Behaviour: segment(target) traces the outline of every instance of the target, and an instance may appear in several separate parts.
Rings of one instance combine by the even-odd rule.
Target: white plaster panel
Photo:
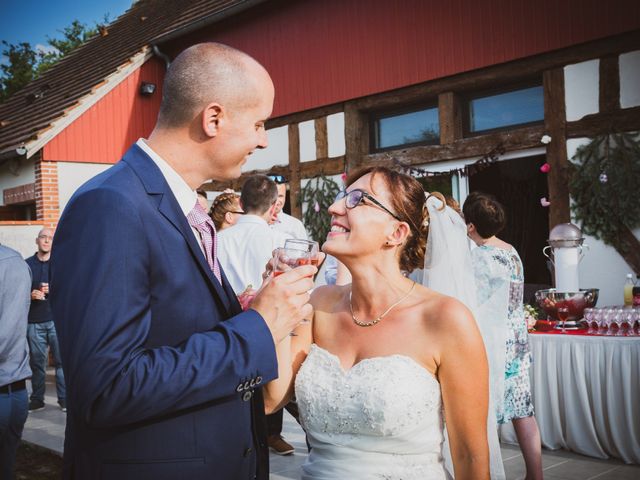
[[[35,168],[33,157],[29,159],[20,159],[17,164],[14,160],[7,162],[0,166],[0,205],[3,205],[3,190],[35,182]]]
[[[622,108],[628,108],[640,106],[640,51],[635,51],[620,55],[619,60],[620,84],[620,103]]]
[[[346,151],[345,136],[345,121],[343,112],[338,113],[327,116],[328,153],[329,158],[338,157],[344,155]]]
[[[42,225],[0,225],[0,244],[7,246],[17,251],[25,258],[32,256],[36,251],[37,247],[36,246],[35,240],[40,230],[43,228]]]
[[[300,161],[303,162],[316,160],[315,124],[314,120],[309,120],[311,121],[301,122],[298,126],[299,130],[300,150]]]
[[[288,126],[279,127],[267,130],[268,146],[264,149],[257,149],[248,157],[247,161],[242,168],[243,172],[268,169],[277,165],[287,165],[289,161],[288,156],[288,150],[289,146],[288,139]]]
[[[623,287],[626,274],[633,271],[631,268],[613,247],[605,244],[602,240],[598,240],[585,234],[585,242],[589,247],[582,260],[579,267],[579,282],[580,288],[600,288],[598,306],[615,305],[623,305]],[[578,138],[567,140],[567,153],[569,160],[573,157],[580,146],[589,143],[590,138]],[[634,231],[636,238],[640,237],[640,228]],[[579,226],[572,214],[572,222]]]
[[[108,169],[113,165],[107,164],[77,163],[76,162],[58,162],[58,174],[59,204],[60,212],[62,212],[71,197],[76,190],[90,179]]]
[[[565,96],[566,116],[568,121],[573,121],[578,120],[587,115],[599,112],[599,60],[591,60],[576,64],[564,66],[565,88]]]

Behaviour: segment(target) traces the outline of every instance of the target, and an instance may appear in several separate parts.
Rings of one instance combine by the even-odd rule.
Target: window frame
[[[469,93],[461,94],[462,112],[463,118],[462,126],[463,130],[463,138],[475,137],[500,132],[544,124],[545,115],[544,98],[544,86],[542,77],[521,82],[480,90],[475,90]],[[534,121],[499,127],[474,131],[471,130],[471,119],[470,114],[471,110],[470,105],[473,100],[524,90],[533,87],[539,87],[543,88],[543,112],[542,119]]]
[[[376,153],[418,146],[426,146],[441,145],[440,134],[440,113],[438,101],[436,99],[425,102],[421,101],[395,108],[374,111],[369,113],[369,153]],[[381,119],[428,110],[436,109],[438,116],[438,138],[436,142],[418,141],[420,142],[405,143],[384,147],[377,147],[376,143],[378,136],[378,123]]]

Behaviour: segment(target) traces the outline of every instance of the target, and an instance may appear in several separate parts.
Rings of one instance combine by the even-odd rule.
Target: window
[[[440,135],[439,128],[438,107],[423,108],[416,110],[382,114],[373,117],[372,150],[382,150],[400,146],[427,144],[438,144]]]
[[[469,100],[467,104],[468,112],[468,133],[474,133],[506,128],[518,125],[534,124],[544,120],[543,86],[539,85],[488,95],[477,96]]]

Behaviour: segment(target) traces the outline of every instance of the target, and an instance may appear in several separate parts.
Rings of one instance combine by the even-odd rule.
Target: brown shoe
[[[291,455],[294,451],[294,447],[287,442],[279,435],[272,435],[268,437],[268,445],[271,450],[276,454],[281,455]]]

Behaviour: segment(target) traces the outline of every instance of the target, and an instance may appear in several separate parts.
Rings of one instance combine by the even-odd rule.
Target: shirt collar
[[[250,223],[257,224],[263,224],[267,226],[268,226],[268,222],[267,222],[261,217],[257,215],[251,214],[242,214],[238,219],[235,225],[240,224],[246,224]]]
[[[144,139],[140,138],[136,143],[153,161],[159,168],[185,216],[193,209],[197,200],[197,194],[173,168],[154,151],[151,148]]]

